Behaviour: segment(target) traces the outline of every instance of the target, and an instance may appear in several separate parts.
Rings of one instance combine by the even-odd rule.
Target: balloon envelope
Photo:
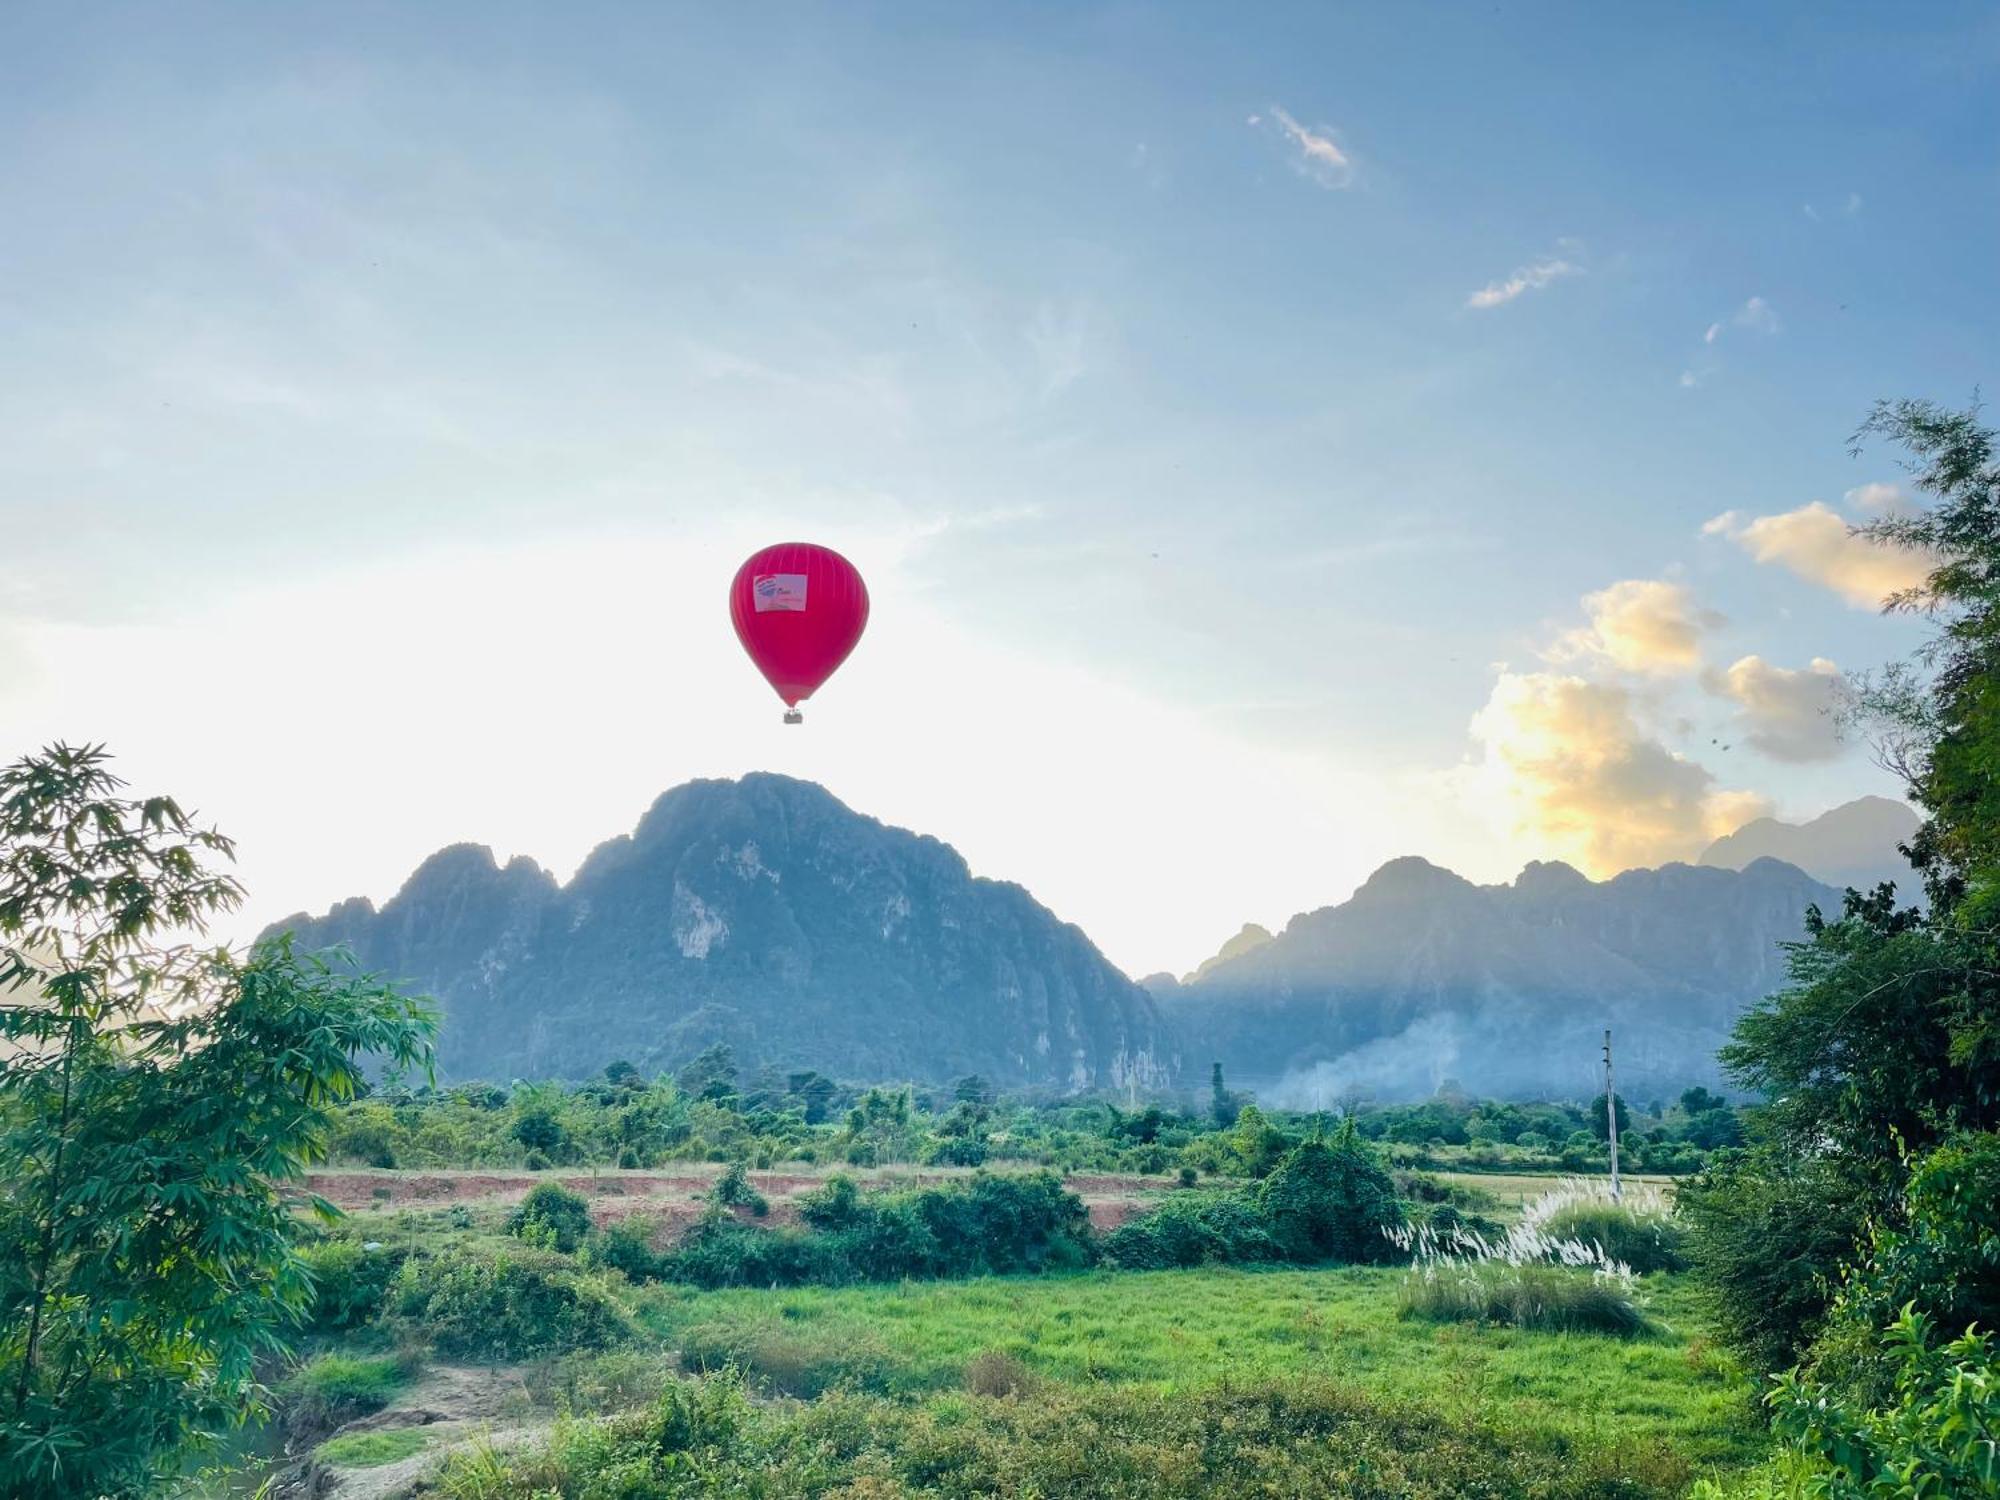
[[[830,549],[810,543],[785,543],[761,549],[741,565],[730,588],[731,621],[745,650],[788,708],[810,696],[850,654],[865,628],[869,612],[868,594],[859,573],[844,557]]]

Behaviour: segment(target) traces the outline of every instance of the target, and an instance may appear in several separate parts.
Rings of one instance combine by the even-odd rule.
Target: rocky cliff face
[[[1230,1079],[1307,1108],[1357,1090],[1385,1098],[1421,1096],[1452,1078],[1476,1094],[1578,1096],[1600,1089],[1602,1030],[1614,1029],[1621,1091],[1642,1094],[1719,1081],[1714,1054],[1743,1008],[1783,983],[1785,941],[1801,938],[1807,905],[1838,911],[1839,894],[1792,866],[1764,858],[1741,871],[1673,865],[1593,882],[1565,864],[1530,864],[1512,885],[1481,887],[1417,858],[1383,866],[1347,903],[1295,917],[1281,934],[1179,986],[1159,986],[1154,992],[1180,1028],[1190,1064],[1221,1060]]]
[[[451,1078],[583,1076],[622,1056],[646,1070],[669,1066],[717,1040],[731,1043],[742,1063],[814,1068],[840,1078],[940,1081],[975,1071],[998,1083],[1074,1090],[1169,1083],[1179,1062],[1152,998],[1113,967],[1077,928],[1061,922],[1018,886],[974,878],[951,847],[859,815],[813,784],[761,773],[735,781],[697,781],[663,794],[632,833],[598,847],[566,886],[525,858],[500,867],[486,848],[461,844],[432,855],[379,911],[364,899],[284,922],[307,948],[346,944],[366,966],[430,991],[444,1006],[440,1064]]]

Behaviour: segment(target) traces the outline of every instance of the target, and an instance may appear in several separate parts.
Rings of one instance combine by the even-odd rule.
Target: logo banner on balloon
[[[758,613],[774,611],[804,611],[807,606],[807,575],[799,573],[757,574],[753,581],[754,610]]]

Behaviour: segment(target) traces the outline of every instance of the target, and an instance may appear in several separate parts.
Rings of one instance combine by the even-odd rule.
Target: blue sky
[[[1864,606],[1896,562],[1851,556],[1836,525],[1898,502],[1889,455],[1848,456],[1846,437],[1878,396],[1968,399],[2000,349],[2000,13],[1977,6],[1403,7],[556,7],[8,7],[0,21],[0,754],[60,736],[110,739],[136,781],[176,786],[241,835],[257,920],[360,891],[386,897],[424,851],[466,837],[567,867],[685,776],[771,768],[819,778],[863,810],[952,839],[980,872],[1021,880],[1133,970],[1189,966],[1235,927],[1339,899],[1382,858],[1418,851],[1486,880],[1548,855],[1607,871],[1695,852],[1716,829],[1762,808],[1799,816],[1891,783],[1802,709],[1823,680],[1901,655],[1919,633]],[[876,589],[871,636],[798,731],[784,732],[728,634],[720,593],[741,554],[790,535],[843,546]]]

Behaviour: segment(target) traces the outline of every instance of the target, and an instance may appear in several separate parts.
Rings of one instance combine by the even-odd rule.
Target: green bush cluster
[[[390,1286],[408,1254],[402,1247],[377,1246],[369,1249],[360,1240],[349,1237],[332,1237],[302,1246],[297,1252],[299,1262],[311,1281],[312,1297],[306,1315],[307,1331],[330,1335],[359,1329],[373,1322],[382,1309]]]
[[[280,1387],[292,1422],[323,1429],[385,1407],[410,1378],[413,1366],[399,1355],[358,1356],[341,1353],[322,1353],[301,1366]]]
[[[1331,1142],[1306,1141],[1281,1156],[1261,1183],[1246,1190],[1175,1194],[1150,1212],[1116,1229],[1102,1241],[1105,1262],[1125,1269],[1162,1269],[1210,1263],[1293,1262],[1381,1263],[1400,1258],[1402,1252],[1386,1233],[1403,1225],[1406,1211],[1394,1184],[1349,1121]]]
[[[979,1172],[964,1181],[906,1192],[862,1196],[849,1178],[837,1177],[800,1204],[804,1228],[772,1230],[749,1226],[721,1213],[704,1217],[673,1250],[659,1258],[651,1274],[704,1287],[805,1284],[1006,1274],[1081,1267],[1094,1259],[1086,1208],[1052,1173],[997,1175]]]
[[[406,1259],[390,1289],[389,1312],[396,1321],[450,1357],[481,1359],[521,1359],[575,1350],[607,1347],[630,1334],[625,1316],[603,1280],[578,1268],[574,1260],[545,1249],[521,1245],[490,1252],[468,1249]]]
[[[573,1253],[584,1241],[592,1227],[587,1199],[555,1183],[543,1183],[533,1187],[507,1220],[507,1231],[516,1237],[538,1240],[563,1253]]]

